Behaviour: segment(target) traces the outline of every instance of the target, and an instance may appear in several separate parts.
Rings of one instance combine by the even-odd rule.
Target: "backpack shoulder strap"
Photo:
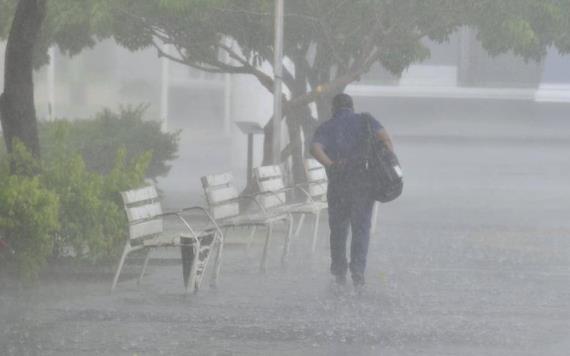
[[[374,140],[374,135],[372,122],[373,118],[372,115],[366,112],[364,112],[359,114],[360,118],[363,120],[365,132],[364,153],[367,160],[371,155],[373,150]]]

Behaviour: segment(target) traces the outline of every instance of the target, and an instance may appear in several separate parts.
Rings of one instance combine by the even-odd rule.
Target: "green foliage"
[[[96,119],[70,122],[61,120],[42,124],[41,129],[44,146],[44,166],[43,181],[45,186],[57,193],[60,199],[61,227],[56,236],[56,253],[61,253],[62,248],[71,246],[77,256],[97,260],[115,255],[125,237],[125,218],[118,192],[141,185],[148,174],[153,154],[152,143],[166,141],[173,145],[167,146],[175,152],[176,147],[175,143],[167,139],[175,137],[168,134],[161,134],[159,127],[155,124],[141,121],[142,108],[130,110],[123,110],[120,115],[106,111]],[[156,170],[168,170],[163,161],[155,161]],[[132,153],[127,154],[129,146]],[[156,152],[162,152],[159,147]],[[171,150],[166,153],[172,155]]]
[[[13,15],[15,12],[15,8],[16,2],[12,1],[0,0],[0,38],[6,38],[10,28],[12,20]]]
[[[70,152],[78,152],[82,157],[88,170],[102,174],[109,174],[115,168],[113,158],[119,149],[124,148],[127,162],[148,152],[152,155],[145,176],[154,179],[159,176],[165,176],[171,168],[168,162],[176,158],[176,154],[178,147],[179,132],[169,133],[162,132],[158,122],[141,120],[145,107],[139,106],[132,108],[123,108],[116,112],[105,110],[91,120],[76,120],[72,121],[60,120],[52,122],[41,122],[39,130],[42,154],[46,161],[53,161],[60,155],[62,150]]]
[[[2,168],[5,174],[11,174],[21,176],[33,176],[37,175],[41,168],[40,163],[34,158],[32,154],[25,146],[22,142],[14,138],[12,154],[5,157],[2,156],[3,159]],[[5,146],[2,141],[2,148],[3,146],[2,154],[5,154]]]
[[[504,0],[499,2],[480,1],[472,6],[472,15],[466,19],[473,26],[479,29],[479,38],[490,54],[496,55],[510,51],[526,59],[540,60],[545,54],[548,46],[558,46],[560,36],[568,32],[568,28],[564,27],[563,23],[568,20],[568,3],[557,1],[513,0]],[[559,48],[564,52],[563,48]]]
[[[126,154],[124,148],[118,151],[114,167],[108,175],[101,175],[88,170],[81,156],[61,148],[56,158],[47,163],[42,177],[44,185],[58,195],[60,202],[60,210],[61,226],[55,237],[56,245],[56,254],[61,254],[64,247],[72,247],[77,257],[86,257],[94,261],[115,255],[126,236],[126,222],[118,192],[143,184],[144,174],[150,158],[149,152],[127,163],[125,158]]]
[[[354,81],[373,64],[378,63],[397,75],[412,63],[425,59],[430,53],[420,42],[426,38],[441,42],[447,40],[449,35],[462,26],[477,28],[482,45],[493,55],[511,51],[527,59],[541,59],[549,46],[555,46],[563,53],[570,52],[570,0],[383,0],[287,0],[285,4],[285,55],[298,65],[298,58],[305,58],[309,77],[305,81],[313,91],[318,87],[327,88],[326,84],[350,72]],[[264,60],[271,64],[273,57],[273,0],[49,0],[48,13],[42,32],[41,44],[38,48],[38,63],[46,62],[45,50],[54,43],[66,54],[73,55],[102,39],[113,38],[123,47],[134,50],[160,45],[164,41],[175,45],[179,50],[176,56],[179,61],[196,68],[219,72],[248,73],[254,75],[269,89],[272,84],[256,69]],[[16,0],[0,0],[0,38],[5,38]],[[306,70],[292,72],[292,81],[285,75],[285,84],[292,90],[293,82],[302,83],[298,76]],[[239,51],[227,51],[228,38],[232,40]],[[220,60],[224,55],[234,58],[234,64],[228,65],[227,61]]]
[[[512,51],[526,58],[539,58],[549,46],[555,46],[565,53],[570,50],[570,3],[566,0],[357,0],[288,0],[286,4],[286,22],[285,52],[288,57],[299,47],[308,42],[327,48],[337,65],[344,65],[364,51],[400,49],[395,44],[402,44],[404,50],[414,48],[413,43],[426,36],[443,42],[452,31],[463,25],[468,25],[478,29],[484,46],[493,54]],[[216,66],[221,43],[228,37],[236,41],[248,60],[257,63],[261,59],[272,60],[273,0],[50,0],[38,53],[38,62],[46,62],[45,50],[54,43],[66,54],[73,55],[103,39],[113,37],[122,45],[131,50],[152,46],[154,41],[162,36],[188,52],[185,57],[192,65],[207,64]],[[0,0],[0,38],[6,38],[17,0]],[[409,55],[378,57],[379,62],[395,70],[403,68],[424,56],[421,49],[418,57]],[[373,46],[361,47],[372,39]],[[393,59],[400,57],[402,62],[395,64]]]
[[[59,204],[57,195],[52,192],[42,185],[39,177],[31,177],[24,175],[10,175],[8,167],[10,164],[9,159],[17,162],[19,157],[25,157],[26,161],[30,153],[25,153],[25,148],[20,142],[14,146],[14,152],[18,157],[9,157],[5,156],[2,161],[2,168],[0,172],[0,233],[14,251],[15,255],[5,254],[0,260],[0,268],[14,267],[18,276],[25,280],[32,280],[36,278],[47,258],[51,255],[53,243],[52,234],[59,228],[58,208]],[[19,167],[24,167],[30,161],[18,162]]]
[[[422,45],[427,38],[439,42],[447,41],[450,35],[463,26],[469,26],[477,31],[483,46],[493,55],[512,52],[529,60],[540,60],[550,46],[557,46],[563,53],[570,51],[570,2],[566,0],[388,0],[287,0],[285,4],[285,24],[284,55],[294,63],[295,71],[284,68],[283,83],[291,93],[291,106],[307,104],[316,100],[318,116],[328,115],[329,95],[342,90],[353,81],[357,80],[374,65],[379,64],[397,77],[412,64],[430,57],[429,49]],[[251,74],[266,88],[272,91],[272,78],[259,70],[261,63],[271,64],[274,56],[273,50],[274,0],[214,0],[210,1],[190,0],[115,0],[110,7],[115,9],[107,19],[111,25],[105,35],[113,38],[121,45],[133,51],[153,46],[160,52],[161,42],[172,43],[177,49],[171,58],[194,68],[215,72]],[[285,101],[284,110],[286,115],[290,106]],[[233,58],[231,64],[223,58]]]
[[[87,259],[94,262],[114,257],[120,252],[127,235],[127,224],[119,192],[142,185],[152,156],[150,150],[136,157],[128,158],[126,148],[119,148],[115,153],[115,158],[111,168],[107,174],[102,174],[89,170],[79,152],[68,149],[66,137],[72,132],[67,124],[59,124],[54,128],[55,136],[50,158],[39,163],[31,155],[20,142],[16,142],[14,151],[11,156],[3,155],[0,167],[0,236],[7,240],[14,253],[0,256],[0,268],[14,267],[22,280],[34,280],[49,256],[58,257],[71,248],[76,258]]]

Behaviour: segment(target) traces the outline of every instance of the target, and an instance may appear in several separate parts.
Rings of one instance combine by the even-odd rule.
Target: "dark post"
[[[248,145],[248,149],[247,147],[248,152],[247,161],[247,182],[249,182],[252,177],[253,165],[253,133],[248,133],[247,135]]]

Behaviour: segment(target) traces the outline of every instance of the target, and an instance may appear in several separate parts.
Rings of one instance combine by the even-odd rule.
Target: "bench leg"
[[[272,224],[268,224],[267,227],[266,239],[265,240],[263,251],[260,267],[260,272],[264,273],[266,272],[267,262],[267,256],[271,237],[273,228]]]
[[[281,261],[281,265],[285,268],[287,264],[287,260],[290,248],[291,242],[291,238],[293,230],[293,218],[290,214],[289,217],[286,221],[287,221],[287,234],[285,238],[282,256]]]
[[[320,218],[320,211],[319,211],[315,213],[315,219],[313,231],[313,237],[312,241],[311,254],[315,254],[318,238],[318,233]]]
[[[297,237],[300,235],[301,229],[303,225],[305,218],[306,214],[301,214],[294,236]]]
[[[147,252],[140,275],[137,281],[137,285],[140,285],[141,282],[146,270],[150,257],[151,253],[151,249],[149,247],[147,251]]]
[[[127,255],[130,251],[130,241],[127,241],[127,242],[124,249],[113,281],[111,289],[111,293],[115,288],[117,284],[119,276],[124,264]]]
[[[216,288],[218,284],[221,267],[222,263],[223,251],[223,236],[219,236],[217,240],[217,249],[215,259],[214,269],[211,282],[210,285],[211,287]]]
[[[181,237],[181,246],[180,246],[182,265],[182,273],[183,281],[185,289],[185,292],[187,292],[189,283],[189,279],[192,271],[192,267],[196,258],[195,249],[194,247],[195,243],[193,239],[185,237]]]
[[[188,283],[185,284],[185,290],[186,294],[188,291],[188,286],[190,286],[192,292],[197,292],[198,288],[198,286],[196,286],[196,279],[198,262],[199,258],[200,248],[200,244],[199,240],[192,245],[193,253],[193,258],[191,262],[191,266],[190,271]]]
[[[251,246],[253,242],[254,237],[257,229],[257,226],[253,226],[247,241],[246,248],[246,256],[249,256]]]

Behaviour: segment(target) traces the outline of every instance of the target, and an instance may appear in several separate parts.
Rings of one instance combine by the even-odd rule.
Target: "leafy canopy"
[[[414,61],[423,59],[429,54],[419,41],[425,37],[441,41],[460,26],[469,25],[479,30],[479,38],[491,55],[511,51],[526,58],[539,59],[549,46],[555,46],[565,53],[570,52],[570,0],[564,0],[288,0],[286,4],[286,55],[292,56],[298,47],[310,44],[326,47],[336,65],[347,66],[362,53],[376,48],[383,53],[374,58],[388,69],[397,73]],[[45,49],[54,43],[66,54],[73,55],[105,38],[113,38],[131,51],[151,46],[160,39],[173,43],[181,52],[179,58],[193,65],[224,71],[229,70],[217,62],[229,37],[240,47],[241,57],[251,64],[259,64],[260,60],[272,61],[273,0],[49,0],[47,18],[42,31],[42,41],[37,58],[45,60]],[[17,0],[0,0],[0,38],[6,38]]]

